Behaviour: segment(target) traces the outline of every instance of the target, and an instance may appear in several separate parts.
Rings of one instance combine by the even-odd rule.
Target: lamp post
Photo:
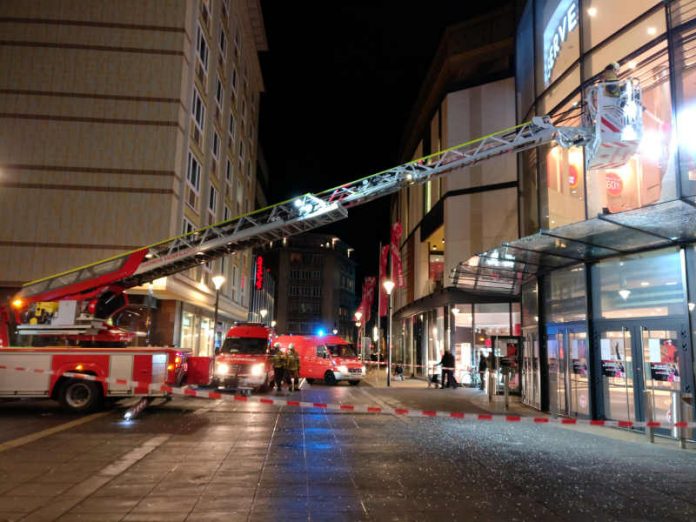
[[[356,327],[357,327],[357,340],[356,345],[360,351],[363,362],[364,362],[365,356],[362,345],[361,332],[361,319],[363,314],[359,308],[354,314]]]
[[[266,309],[261,309],[259,312],[260,316],[261,314],[262,323],[266,324],[265,323],[265,319],[268,313],[268,310]]]
[[[213,284],[216,291],[216,295],[214,309],[213,334],[213,354],[215,353],[217,332],[218,314],[219,300],[219,296],[220,290],[226,280],[224,276],[220,275],[215,275],[212,279]]]
[[[387,386],[390,387],[391,377],[392,349],[392,294],[395,284],[392,280],[387,279],[383,282],[383,286],[388,296],[388,322],[387,345]]]

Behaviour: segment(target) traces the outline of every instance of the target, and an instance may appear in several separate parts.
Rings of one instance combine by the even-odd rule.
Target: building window
[[[231,75],[230,84],[232,88],[233,94],[236,93],[237,83],[237,71],[236,67],[232,67],[231,71]]]
[[[203,33],[202,29],[200,25],[198,25],[197,28],[196,43],[197,55],[200,62],[206,72],[207,72],[208,68],[208,57],[209,51],[208,44]]]
[[[220,146],[220,140],[219,136],[216,131],[213,134],[213,140],[212,151],[213,155],[216,160],[219,158]]]
[[[233,175],[232,168],[232,163],[228,158],[226,161],[226,179],[228,183],[232,182]]]
[[[212,184],[210,187],[209,194],[208,211],[214,216],[216,215],[218,192],[216,188]]]
[[[238,28],[237,29],[236,33],[235,31],[234,42],[234,54],[237,59],[240,56],[241,52],[241,43],[240,32]]]
[[[219,46],[221,54],[223,60],[226,59],[227,36],[224,30],[221,30],[219,38]]]
[[[205,122],[205,106],[201,97],[197,89],[194,86],[193,95],[192,110],[192,114],[194,118],[195,123],[200,132],[202,133],[204,128]]]
[[[229,136],[233,139],[235,134],[235,120],[234,115],[230,112],[229,118],[228,129]]]
[[[629,2],[616,2],[612,0],[593,0],[584,3],[583,15],[584,19],[583,32],[583,50],[588,50],[615,34],[620,29],[659,3],[659,0],[633,0]]]
[[[232,218],[230,208],[226,205],[224,206],[223,215],[223,220],[225,221],[227,221]]]
[[[239,156],[240,162],[243,162],[244,160],[244,145],[243,140],[240,139],[239,146]]]
[[[216,102],[221,111],[223,106],[224,100],[224,88],[222,82],[219,77],[217,77],[216,84],[216,92],[215,96]]]
[[[188,153],[187,170],[187,192],[186,201],[189,206],[195,210],[197,210],[198,202],[198,197],[200,189],[200,174],[201,168],[200,164],[194,155],[190,152]]]
[[[183,219],[182,228],[182,232],[183,234],[187,234],[191,233],[196,229],[191,221],[184,217]]]

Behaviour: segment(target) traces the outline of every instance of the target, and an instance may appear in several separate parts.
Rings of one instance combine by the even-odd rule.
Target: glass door
[[[578,327],[567,329],[567,341],[569,360],[568,365],[569,402],[570,414],[574,416],[580,415],[585,416],[590,416],[589,401],[588,360],[588,351],[587,334],[584,327]]]
[[[604,413],[607,419],[632,421],[636,421],[636,391],[634,387],[633,348],[631,330],[624,326],[606,328],[600,331],[601,372],[602,376],[604,404]]]
[[[676,405],[672,402],[673,391],[680,391],[681,379],[679,364],[679,333],[676,327],[665,325],[653,327],[641,326],[641,335],[644,388],[647,393],[643,394],[644,400],[648,400],[652,409],[653,420],[660,422],[674,422]]]

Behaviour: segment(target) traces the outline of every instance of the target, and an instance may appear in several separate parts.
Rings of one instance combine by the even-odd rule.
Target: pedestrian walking
[[[485,385],[484,380],[485,375],[487,368],[487,362],[485,357],[483,351],[480,351],[480,357],[478,366],[479,380],[479,386],[480,390],[484,390]]]
[[[289,388],[289,391],[299,391],[299,382],[300,360],[298,355],[295,350],[294,346],[291,343],[287,356],[286,374]]]
[[[440,362],[437,364],[441,366],[442,381],[441,382],[441,389],[444,389],[446,387],[456,387],[454,379],[454,375],[455,359],[454,355],[449,350],[445,350]]]
[[[287,364],[288,360],[286,355],[279,349],[281,348],[276,347],[273,355],[271,361],[271,363],[274,369],[274,383],[278,393],[282,390],[282,383],[286,376],[286,372]]]

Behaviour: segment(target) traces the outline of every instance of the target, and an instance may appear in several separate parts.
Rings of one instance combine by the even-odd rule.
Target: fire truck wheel
[[[327,385],[329,385],[333,386],[337,384],[337,380],[334,373],[331,371],[327,371],[324,376],[324,380]]]
[[[306,378],[306,382],[311,385],[312,384],[316,381],[315,380],[314,378]]]
[[[78,379],[72,379],[64,382],[59,393],[59,400],[63,408],[72,412],[79,413],[84,413],[93,411],[102,405],[102,393],[97,383]]]

